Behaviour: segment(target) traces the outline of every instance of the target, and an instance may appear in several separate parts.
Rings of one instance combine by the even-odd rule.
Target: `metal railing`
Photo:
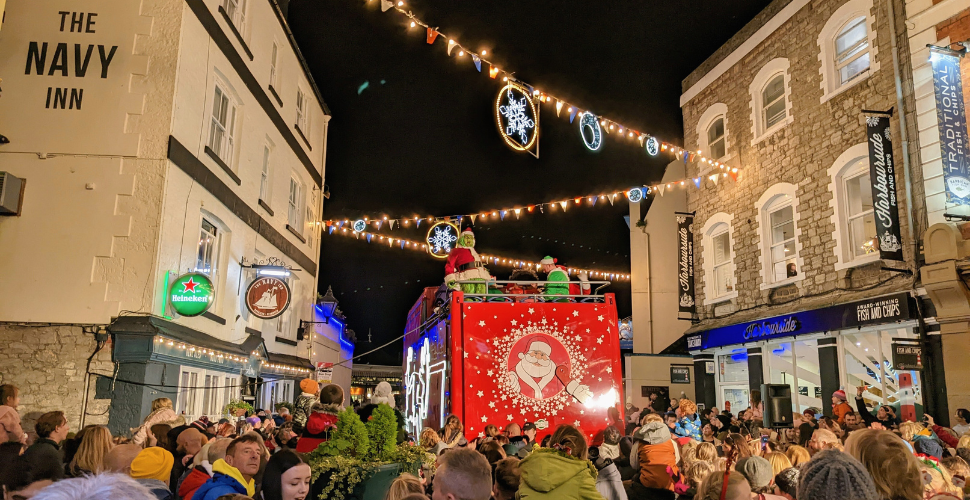
[[[474,294],[464,293],[465,302],[564,302],[597,303],[605,302],[605,295],[599,292],[613,283],[609,281],[534,281],[512,280],[460,280],[455,282],[459,285],[467,284],[488,286],[489,290],[493,290],[501,285],[502,291],[496,291],[484,294]],[[559,294],[549,294],[544,290],[547,285],[567,285],[586,283],[590,286],[599,285],[587,295]],[[530,287],[527,292],[525,288],[520,292],[507,293],[507,285],[517,285],[521,287]]]

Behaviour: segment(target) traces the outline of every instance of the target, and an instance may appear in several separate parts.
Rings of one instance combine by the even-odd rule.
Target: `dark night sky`
[[[423,28],[410,29],[400,13],[379,11],[379,0],[293,0],[289,7],[289,23],[333,117],[330,123],[325,181],[333,194],[324,206],[324,218],[460,214],[603,192],[658,181],[669,158],[649,158],[635,141],[608,136],[600,152],[587,152],[579,136],[578,125],[556,116],[552,105],[543,105],[540,124],[540,159],[509,149],[497,132],[491,108],[502,81],[477,72],[469,57],[448,56],[444,37],[427,46]],[[410,0],[405,7],[470,48],[488,50],[489,58],[521,79],[591,111],[678,144],[682,143],[681,80],[770,2],[766,0],[681,0],[664,2],[513,0],[468,1]],[[423,253],[324,233],[320,271],[321,292],[330,284],[358,338],[357,355],[403,334],[406,314],[425,286],[437,286],[443,278],[443,263]],[[625,200],[606,204],[533,215],[476,225],[477,251],[533,260],[550,253],[565,265],[629,272],[629,233],[623,217],[629,211]],[[358,362],[401,364],[401,344],[396,343]],[[619,316],[631,314],[629,281],[621,281],[607,289],[617,294]],[[386,230],[380,232],[421,241],[425,230]],[[507,279],[511,267],[489,266],[498,279]],[[368,328],[373,330],[373,343],[366,343]]]

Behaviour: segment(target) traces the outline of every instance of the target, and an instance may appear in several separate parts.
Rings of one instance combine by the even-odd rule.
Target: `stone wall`
[[[869,297],[909,286],[909,277],[882,271],[880,261],[856,270],[854,278],[848,270],[837,271],[833,194],[828,170],[849,147],[866,142],[865,118],[861,110],[886,110],[897,107],[889,24],[882,1],[870,10],[876,26],[876,43],[871,66],[880,65],[869,76],[823,103],[819,34],[833,12],[846,3],[840,0],[815,0],[802,8],[724,74],[683,105],[686,149],[698,150],[698,121],[708,108],[717,103],[726,103],[727,166],[739,169],[737,181],[722,176],[716,184],[706,177],[723,172],[701,161],[688,165],[688,177],[705,176],[701,189],[687,189],[689,211],[695,211],[695,271],[698,311],[703,327],[719,326],[708,321],[738,311],[749,311],[751,316],[768,317],[798,308],[806,297],[824,295],[836,298],[849,288],[858,288],[886,281],[885,285],[864,292]],[[755,204],[767,190],[778,182],[796,185],[795,209],[802,280],[795,283],[797,298],[782,305],[771,305],[772,290],[762,287],[762,245],[759,235],[760,218]],[[733,215],[732,236],[734,247],[738,297],[715,307],[704,302],[704,243],[701,230],[708,218],[720,211]],[[750,86],[757,73],[774,58],[787,58],[789,63],[791,122],[759,142],[754,143]],[[903,235],[905,260],[913,263],[915,246],[906,229],[910,210],[906,203],[898,108],[891,122],[896,160],[900,223]],[[904,98],[909,109],[914,109],[909,58],[905,37],[899,37]],[[917,165],[915,119],[910,114],[908,126],[912,164]],[[914,199],[922,199],[921,183],[915,175]],[[743,320],[741,315],[715,323],[733,323]]]
[[[0,343],[3,347],[0,351],[0,383],[16,385],[19,389],[21,400],[19,410],[25,431],[31,432],[37,417],[46,412],[57,410],[64,411],[72,431],[79,428],[84,389],[84,382],[87,359],[96,347],[94,333],[84,333],[81,326],[20,325],[0,324]],[[108,420],[108,408],[110,400],[95,400],[95,383],[93,379],[90,385],[86,424],[106,424]],[[95,356],[91,366],[92,372],[112,374],[111,347],[110,343]]]

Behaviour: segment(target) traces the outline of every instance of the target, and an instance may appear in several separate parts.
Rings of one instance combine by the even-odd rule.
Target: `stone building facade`
[[[900,371],[890,368],[894,338],[919,339],[915,299],[916,237],[926,228],[918,151],[905,143],[915,144],[916,134],[910,55],[904,35],[903,2],[878,0],[776,0],[683,81],[684,148],[697,153],[687,167],[687,178],[702,180],[700,189],[686,189],[688,212],[694,212],[696,315],[686,337],[695,362],[698,399],[705,404],[744,410],[762,383],[789,385],[794,405],[801,410],[812,407],[830,412],[830,394],[841,388],[852,394],[858,386],[867,385],[866,403],[922,407],[935,402],[925,389],[932,374]],[[880,260],[875,233],[865,111],[892,111],[891,127],[904,262]],[[885,299],[906,312],[875,320],[827,322],[831,315],[877,307]]]

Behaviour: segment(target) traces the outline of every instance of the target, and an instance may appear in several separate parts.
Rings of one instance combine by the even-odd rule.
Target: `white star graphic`
[[[585,411],[584,410],[580,410],[580,414],[583,415],[585,415]]]
[[[481,418],[481,419],[483,423],[487,422],[488,419],[486,415],[485,417],[484,414]]]
[[[480,432],[478,436],[479,438],[483,438],[485,437],[485,433],[484,432]]]
[[[483,320],[479,322],[479,326],[482,327],[484,327],[486,324],[484,320]]]
[[[597,337],[597,344],[602,344],[603,342],[603,337],[599,337],[598,339]]]
[[[602,322],[604,320],[604,316],[603,315],[599,315],[598,317],[598,321]]]
[[[526,410],[525,409],[521,409],[520,412],[523,416],[524,415],[526,414]]]
[[[579,335],[577,335],[574,337],[577,342],[581,341],[582,339],[583,338]]]
[[[579,312],[578,310],[574,310],[572,313],[572,314],[574,317],[578,317],[579,316]]]
[[[546,325],[547,323],[547,321],[544,317],[541,321],[541,324]]]
[[[501,397],[501,400],[504,401],[507,399],[507,396],[503,394]]]
[[[551,413],[554,416],[556,416],[558,412],[557,410],[552,410]]]
[[[607,373],[609,373],[611,374],[613,370],[611,365],[606,368]]]
[[[507,414],[506,420],[510,422],[512,421],[513,417],[510,413],[508,416]]]
[[[495,404],[492,400],[492,402],[489,402],[489,407],[491,408],[495,408]]]
[[[528,312],[531,314],[534,314],[534,308],[529,308]]]
[[[477,394],[479,398],[483,397],[484,395],[483,391],[478,391]]]
[[[495,319],[498,319],[497,315],[496,315],[492,317]]]
[[[464,352],[463,355],[464,358],[468,358],[469,355],[468,352]]]
[[[591,329],[587,328],[586,331],[587,335],[589,333],[591,333]]]
[[[489,377],[493,376],[494,372],[495,371],[491,370],[492,369],[488,370],[487,374]],[[611,370],[611,367],[610,368]]]
[[[578,427],[579,425],[580,427],[580,422],[581,421],[578,420],[574,421],[574,425]]]
[[[512,326],[516,326],[517,325],[517,321],[513,319],[512,321],[511,319],[511,324]]]

